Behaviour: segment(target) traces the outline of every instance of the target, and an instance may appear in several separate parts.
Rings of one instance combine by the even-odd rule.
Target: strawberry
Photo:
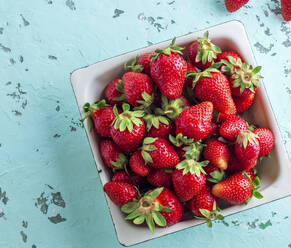
[[[241,8],[241,7],[247,3],[248,3],[249,0],[225,0],[225,5],[228,12],[234,12]]]
[[[187,68],[187,62],[178,54],[182,54],[183,48],[174,45],[175,41],[174,37],[170,46],[163,50],[159,49],[155,51],[155,55],[152,55],[151,75],[153,79],[156,83],[164,96],[170,99],[175,99],[181,96],[184,84],[185,76]]]
[[[180,221],[182,217],[182,208],[181,204],[178,199],[171,190],[161,187],[148,192],[142,197],[138,200],[135,200],[122,206],[121,211],[127,214],[126,220],[133,220],[133,223],[139,225],[146,221],[147,225],[153,234],[155,230],[155,226],[160,227],[164,227],[173,225]]]
[[[170,120],[164,116],[156,115],[149,114],[144,117],[144,119],[147,124],[147,136],[152,137],[160,137],[166,139],[170,136],[168,135],[174,132],[174,127]]]
[[[149,163],[152,167],[157,168],[155,169],[170,168],[176,166],[179,162],[180,161],[178,156],[176,152],[169,142],[166,140],[162,138],[158,138],[146,137],[143,142],[143,145],[141,150],[141,154],[144,160],[145,164]]]
[[[88,123],[88,125],[90,132],[93,128],[93,124],[94,125],[95,131],[100,135],[104,137],[109,137],[111,136],[110,132],[111,126],[111,124],[115,117],[113,110],[113,107],[108,105],[104,99],[93,104],[85,103],[83,107],[85,113],[85,117],[80,121],[83,122],[87,119]],[[116,112],[118,112],[118,110],[116,107]]]
[[[231,89],[231,94],[237,96],[246,96],[250,94],[255,92],[260,85],[259,79],[263,78],[262,76],[258,74],[260,71],[262,67],[258,66],[254,68],[250,65],[248,65],[244,63],[243,62],[242,69],[238,69],[235,74],[234,74],[229,78],[229,82]]]
[[[218,207],[214,196],[213,196],[209,187],[205,185],[198,194],[191,199],[188,203],[188,207],[195,216],[204,218],[207,220],[207,224],[210,228],[212,225],[212,220],[222,220],[225,218],[221,215],[217,213],[220,211],[219,207]]]
[[[223,170],[226,170],[228,166],[228,162],[230,154],[229,149],[227,145],[223,143],[218,140],[209,140],[211,141],[207,142],[206,146],[203,152],[204,158],[214,165]]]
[[[144,177],[148,175],[151,169],[151,167],[147,164],[145,162],[143,158],[140,150],[137,150],[137,151],[133,153],[129,161],[129,164],[132,171],[137,174]]]
[[[104,190],[105,192],[111,200],[113,202],[118,206],[121,206],[138,198],[138,193],[136,189],[131,184],[119,182],[109,182],[104,185]]]
[[[107,166],[114,169],[125,169],[128,161],[127,162],[127,157],[126,157],[112,140],[102,140],[100,143],[99,147],[102,159]]]
[[[152,80],[147,74],[136,72],[128,72],[123,75],[122,80],[123,83],[126,100],[132,105],[136,107],[141,106],[141,105],[147,107],[151,105],[153,101],[153,89],[154,89]]]
[[[176,134],[177,134],[181,133],[183,136],[187,136],[188,138],[192,138],[196,141],[203,139],[207,137],[210,131],[211,127],[211,121],[213,109],[213,104],[210,102],[202,102],[183,111],[178,117],[175,124],[176,124]]]
[[[110,131],[113,140],[122,150],[126,152],[130,152],[136,150],[143,138],[145,131],[145,126],[144,121],[139,117],[143,117],[143,111],[130,111],[130,105],[125,103],[122,105],[123,113],[119,114],[116,105],[115,105],[113,109],[115,117],[116,116],[112,124]]]
[[[243,169],[250,169],[256,165],[256,161],[259,155],[260,149],[259,141],[258,140],[258,136],[251,131],[249,130],[244,130],[246,131],[241,131],[237,137],[236,141],[234,145],[234,152],[236,156],[242,163],[245,168]],[[248,163],[247,165],[245,164]]]
[[[167,99],[165,96],[162,96],[161,99],[161,108],[157,108],[155,109],[155,113],[159,115],[166,115],[170,120],[175,121],[178,116],[181,112],[191,106],[188,100],[188,99],[183,96],[180,97],[176,99],[172,100]]]
[[[224,121],[228,118],[232,116],[235,116],[237,114],[237,110],[235,104],[234,107],[230,113],[228,114],[223,113],[215,111],[214,109],[213,114],[213,121],[216,123],[220,123]]]
[[[216,111],[228,114],[232,112],[235,106],[232,98],[228,80],[225,75],[221,73],[221,72],[214,68],[211,67],[206,70],[200,73],[188,73],[186,77],[194,77],[193,83],[194,93],[201,101],[211,101],[213,104]]]
[[[211,126],[210,131],[208,135],[208,137],[218,136],[219,132],[219,127],[216,123],[212,122],[211,121]]]
[[[140,187],[144,185],[146,181],[145,182],[145,177],[143,177],[139,175],[136,174],[130,170],[127,172],[123,171],[125,170],[121,170],[116,172],[115,172],[112,178],[112,182],[121,182],[130,184],[135,186]]]
[[[206,181],[207,185],[211,185],[210,186],[221,181],[225,179],[225,172],[217,167],[217,166],[210,163],[208,165],[204,167],[204,171],[206,172]]]
[[[205,184],[206,180],[205,172],[202,167],[207,165],[208,161],[198,162],[194,160],[189,156],[187,159],[179,163],[174,171],[172,175],[172,180],[175,191],[181,201],[187,201],[191,199],[198,194]]]
[[[187,74],[189,72],[193,72],[197,73],[198,71],[196,69],[191,63],[187,62],[187,72],[186,70]],[[188,87],[192,89],[193,80],[190,78],[185,78],[184,86],[187,87]]]
[[[251,93],[245,96],[233,96],[234,104],[235,102],[236,108],[238,113],[241,113],[249,109],[252,105],[254,101],[255,95],[255,93]]]
[[[235,52],[232,51],[228,52],[223,52],[220,54],[218,54],[216,62],[220,62],[222,64],[220,68],[221,72],[227,75],[227,76],[231,76],[237,72],[238,70],[242,69],[243,61],[239,55]]]
[[[150,52],[146,53],[140,56],[139,57],[137,61],[137,64],[142,66],[143,68],[143,72],[149,75],[150,75],[151,61],[151,60],[150,56],[155,54],[153,52]]]
[[[239,172],[234,174],[230,176],[225,180],[216,184],[212,187],[212,194],[217,197],[225,200],[234,205],[240,204],[246,202],[244,203],[248,203],[251,199],[253,195],[255,197],[261,200],[262,196],[257,190],[260,184],[260,180],[257,176],[253,182],[252,182],[251,178],[247,175],[249,174]]]
[[[290,0],[281,0],[281,5],[282,15],[285,21],[291,21],[291,4]]]
[[[240,132],[248,129],[247,123],[240,117],[238,116],[230,116],[223,122],[222,123],[219,130],[221,137],[229,141],[235,141],[235,140],[237,136]]]
[[[230,147],[230,153],[228,170],[230,173],[239,172],[243,171],[248,170],[251,168],[255,167],[257,163],[257,159],[256,158],[250,159],[245,159],[241,160],[238,158],[237,157],[234,152],[234,146]]]
[[[164,187],[171,188],[172,186],[172,174],[173,170],[171,169],[153,169],[149,174],[147,177],[147,181],[152,185],[158,187]]]
[[[208,30],[204,34],[203,38],[199,38],[194,42],[190,44],[188,51],[188,56],[190,61],[192,65],[196,66],[199,70],[204,70],[211,66],[214,62],[217,57],[217,54],[221,53],[221,49],[219,47],[212,43],[212,41],[208,38],[209,34]]]
[[[122,103],[125,99],[124,89],[123,84],[121,78],[116,78],[108,84],[105,90],[105,96],[108,101],[111,105],[115,105],[116,104],[121,105]]]
[[[253,131],[254,134],[258,136],[257,137],[259,142],[260,149],[259,156],[265,156],[269,154],[273,148],[274,144],[274,136],[271,130],[270,130],[266,128],[258,128]]]
[[[200,156],[204,147],[204,145],[200,142],[202,141],[194,141],[193,139],[189,139],[185,136],[181,136],[183,135],[180,133],[175,137],[174,138],[171,134],[169,137],[170,142],[174,145],[178,155],[180,156],[178,157],[182,160],[186,159],[186,155],[187,155],[199,162]]]

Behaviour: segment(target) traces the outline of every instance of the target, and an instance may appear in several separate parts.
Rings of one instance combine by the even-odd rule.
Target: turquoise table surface
[[[264,83],[278,122],[289,156],[291,155],[291,22],[285,23],[280,14],[279,0],[251,1],[238,12],[231,14],[226,12],[223,0],[207,0],[199,1],[177,0],[110,1],[70,0],[30,0],[22,1],[0,0],[0,179],[0,248],[49,248],[54,247],[66,248],[121,247],[117,239],[94,162],[84,130],[79,122],[80,116],[70,82],[70,72],[78,68],[145,46],[235,19],[244,23],[258,64],[263,66]],[[194,247],[200,248],[211,247],[291,247],[291,196],[263,206],[227,217],[224,222],[216,222],[212,229],[202,225],[134,246],[139,247]]]

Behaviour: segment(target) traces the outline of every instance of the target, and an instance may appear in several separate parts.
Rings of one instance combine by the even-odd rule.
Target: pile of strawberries
[[[84,121],[88,116],[88,123],[101,138],[99,149],[104,162],[112,172],[112,180],[104,185],[104,190],[111,200],[127,215],[125,219],[139,225],[146,222],[152,232],[158,227],[170,226],[180,221],[184,212],[190,211],[198,218],[205,218],[210,226],[213,219],[223,219],[219,206],[221,200],[233,204],[247,203],[252,197],[263,198],[257,190],[261,182],[254,169],[258,162],[272,151],[274,140],[273,133],[268,129],[251,126],[237,114],[250,109],[253,103],[261,76],[258,74],[261,68],[249,65],[234,51],[223,51],[209,39],[207,31],[203,38],[199,38],[188,47],[188,63],[181,52],[185,49],[175,45],[175,38],[169,47],[141,55],[125,67],[125,73],[108,84],[105,91],[106,100],[99,101],[91,105],[87,102],[84,107],[85,115]]]

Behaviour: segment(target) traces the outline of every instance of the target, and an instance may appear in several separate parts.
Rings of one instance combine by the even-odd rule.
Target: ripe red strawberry
[[[207,220],[207,224],[210,228],[212,225],[212,220],[219,219],[217,220],[222,220],[225,218],[221,215],[217,213],[220,211],[219,207],[218,207],[214,196],[213,196],[209,187],[205,185],[199,193],[191,199],[188,203],[188,207],[195,216],[202,217],[206,219]]]
[[[246,123],[241,117],[237,116],[231,116],[228,118],[221,124],[220,129],[219,131],[221,136],[225,139],[231,141],[235,141],[236,138],[240,131],[247,130],[248,128],[247,124]]]
[[[162,187],[148,192],[142,197],[138,200],[134,200],[134,201],[122,206],[121,210],[127,214],[126,220],[133,220],[133,224],[141,225],[145,220],[150,230],[153,232],[155,231],[155,227],[164,227],[173,225],[180,221],[182,217],[182,208],[181,204],[178,199],[171,190]]]
[[[258,128],[253,131],[254,134],[257,135],[259,143],[260,149],[259,156],[265,156],[270,153],[273,148],[274,142],[274,136],[271,130],[270,130],[266,128]]]
[[[100,143],[100,147],[99,147],[102,159],[108,167],[115,169],[125,169],[126,166],[128,161],[126,157],[112,140],[102,140]]]
[[[246,170],[245,172],[250,178],[252,182],[254,181],[256,177],[256,173],[255,173],[254,169],[249,169],[251,170]]]
[[[178,155],[174,149],[168,141],[162,138],[158,138],[146,137],[143,142],[142,151],[141,149],[141,154],[146,164],[148,163],[153,167],[157,169],[168,168],[170,168],[176,166],[179,162],[180,161]]]
[[[258,140],[258,136],[252,132],[248,130],[244,130],[246,131],[241,131],[237,137],[236,141],[234,145],[234,152],[236,156],[240,161],[244,163],[244,167],[246,161],[256,161],[259,155],[260,149],[259,141]],[[249,166],[249,167],[243,169],[250,169],[257,164],[252,162]]]
[[[228,162],[230,154],[229,149],[227,145],[223,143],[218,140],[209,140],[211,141],[207,142],[206,146],[203,152],[204,158],[214,165],[223,170],[226,170],[228,166]]]
[[[221,53],[221,49],[217,46],[211,42],[212,41],[208,38],[209,34],[207,30],[204,34],[203,38],[199,38],[189,46],[188,55],[190,61],[192,65],[196,66],[199,70],[204,70],[211,66],[214,62],[217,57],[217,53]]]
[[[109,137],[111,136],[110,132],[112,121],[114,120],[115,116],[113,111],[113,107],[108,105],[104,99],[93,104],[86,103],[83,107],[85,113],[85,117],[80,121],[83,122],[87,119],[88,123],[89,130],[92,131],[93,127],[94,126],[96,133],[104,137]],[[116,112],[120,111],[116,107]]]
[[[220,69],[222,73],[227,74],[225,75],[230,76],[236,73],[237,71],[238,70],[242,68],[243,61],[239,55],[235,52],[231,51],[227,52],[223,52],[220,54],[218,54],[216,62],[221,62],[222,64],[222,66],[218,69]]]
[[[246,96],[252,93],[255,93],[257,89],[260,85],[259,79],[264,77],[258,74],[260,71],[262,67],[258,66],[254,68],[250,65],[248,65],[244,63],[243,62],[242,69],[237,70],[235,74],[234,74],[229,78],[229,82],[231,90],[231,94],[237,96]]]
[[[129,161],[129,164],[132,171],[139,175],[144,177],[148,175],[151,169],[152,168],[148,165],[150,164],[146,164],[141,154],[141,152],[142,151],[138,150],[137,151],[133,153]]]
[[[220,169],[216,166],[210,163],[208,165],[203,168],[206,173],[206,184],[210,186],[221,181],[225,179],[225,173],[224,171]]]
[[[241,8],[241,7],[247,3],[248,3],[249,0],[225,0],[225,5],[228,12],[234,12]]]
[[[149,174],[147,177],[147,181],[152,185],[158,187],[164,187],[171,188],[172,186],[172,174],[173,170],[171,169],[153,169]]]
[[[147,74],[150,75],[151,61],[151,60],[150,56],[155,54],[153,53],[155,52],[149,52],[147,53],[146,53],[140,56],[139,57],[137,61],[137,64],[141,65],[143,67],[143,71],[141,71]]]
[[[211,128],[209,133],[208,136],[209,137],[217,136],[219,133],[219,127],[216,123],[212,122],[211,123]]]
[[[232,98],[228,80],[225,75],[221,73],[221,72],[214,68],[210,68],[200,73],[187,73],[188,77],[194,77],[193,83],[194,91],[195,95],[202,101],[208,101],[212,102],[215,110],[223,113],[228,114],[232,112],[235,105]]]
[[[282,15],[285,21],[291,21],[291,4],[290,0],[281,0],[281,5]]]
[[[235,116],[237,114],[237,110],[235,104],[234,107],[232,110],[229,114],[221,113],[222,112],[213,111],[213,122],[218,123],[220,123],[224,121],[231,116]]]
[[[259,199],[263,197],[262,196],[257,190],[260,184],[260,180],[257,176],[253,183],[252,183],[250,178],[248,179],[249,176],[245,173],[244,174],[240,172],[241,173],[237,173],[230,176],[225,180],[219,183],[214,185],[212,189],[212,194],[217,197],[225,200],[234,205],[239,204],[246,202],[246,203],[250,201],[251,197],[253,196]]]
[[[177,136],[180,132],[183,136],[189,137],[187,138],[192,138],[196,141],[203,139],[207,137],[210,131],[211,127],[211,121],[213,109],[213,104],[210,102],[202,102],[183,111],[178,117],[175,124],[176,124],[176,132]]]
[[[149,114],[144,117],[144,119],[147,124],[147,136],[152,137],[160,137],[166,139],[168,139],[169,135],[170,134],[174,132],[174,127],[170,120],[164,116],[156,115]]]
[[[162,96],[161,99],[161,108],[157,108],[155,109],[155,113],[158,115],[166,115],[170,120],[175,121],[178,116],[183,110],[187,109],[190,105],[188,99],[183,96],[179,97],[179,98],[170,100],[168,99],[164,96]]]
[[[105,96],[108,101],[111,105],[115,105],[116,104],[121,105],[122,103],[125,99],[125,97],[123,85],[121,78],[116,78],[108,84],[105,90]]]
[[[138,193],[136,189],[131,185],[127,183],[115,182],[109,182],[104,185],[104,190],[108,196],[117,206],[121,206],[138,198]]]
[[[122,80],[123,83],[126,100],[132,105],[136,107],[141,105],[147,107],[151,105],[153,101],[153,91],[154,87],[152,79],[146,74],[137,72],[128,72],[123,75]]]
[[[146,181],[145,179],[146,178],[136,174],[130,170],[127,172],[123,170],[122,170],[115,172],[112,178],[112,182],[121,182],[131,184],[135,186],[140,187],[144,185]]]
[[[130,106],[124,103],[122,106],[123,113],[119,114],[115,105],[113,109],[115,118],[111,127],[110,132],[114,142],[125,152],[130,152],[136,150],[143,138],[145,131],[145,126],[144,121],[139,117],[143,117],[143,111],[130,111]]]
[[[257,163],[257,159],[256,158],[252,159],[246,159],[242,160],[238,159],[234,152],[234,147],[230,147],[230,153],[228,170],[230,173],[239,172],[243,171],[248,170],[251,168],[255,167]]]
[[[241,113],[249,109],[252,105],[254,101],[255,95],[255,93],[250,93],[249,95],[243,96],[233,96],[234,104],[235,102],[236,108],[238,113]]]
[[[198,162],[188,157],[187,159],[179,163],[174,171],[172,175],[172,180],[175,191],[181,201],[187,201],[191,199],[200,192],[200,191],[204,186],[206,182],[206,179],[205,172],[202,167],[207,165],[208,161]]]
[[[159,49],[155,51],[155,55],[151,56],[153,60],[151,68],[151,75],[153,79],[156,83],[164,96],[170,99],[175,99],[181,96],[184,84],[185,77],[187,66],[186,61],[179,55],[183,49],[179,47],[174,45],[175,41],[175,37],[170,46],[163,50]]]

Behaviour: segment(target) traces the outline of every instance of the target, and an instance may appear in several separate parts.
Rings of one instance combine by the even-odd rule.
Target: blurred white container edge
[[[276,143],[269,159],[264,159],[258,168],[261,181],[261,186],[260,191],[264,197],[260,200],[254,199],[247,205],[232,206],[223,210],[222,215],[227,216],[248,209],[291,195],[291,185],[290,181],[291,175],[291,165],[285,148],[269,101],[263,83],[257,93],[254,104],[251,109],[242,115],[248,122],[259,125],[257,126],[270,128],[275,135]],[[123,65],[137,56],[150,51],[154,51],[158,48],[163,48],[169,45],[171,41],[169,40],[114,57],[80,69],[76,70],[71,73],[71,81],[81,115],[84,116],[82,109],[84,103],[88,102],[92,103],[103,97],[103,93],[106,86],[111,80],[122,75],[123,71]],[[204,32],[208,29],[210,38],[225,51],[230,50],[238,52],[248,64],[257,65],[244,27],[242,23],[234,20],[196,32],[176,38],[176,44],[182,46],[187,46],[198,37],[202,37]],[[129,222],[124,220],[124,216],[118,207],[113,204],[110,199],[106,196],[107,202],[119,242],[125,246],[129,246],[168,234],[173,233],[205,222],[204,221],[193,219],[182,221],[173,226],[166,228],[157,228],[153,235],[147,227],[134,225]],[[89,131],[85,122],[86,132],[91,148],[102,184],[103,185],[110,180],[110,175],[100,156],[98,146],[98,139],[97,135]],[[96,219],[96,225],[101,225],[99,224]]]

